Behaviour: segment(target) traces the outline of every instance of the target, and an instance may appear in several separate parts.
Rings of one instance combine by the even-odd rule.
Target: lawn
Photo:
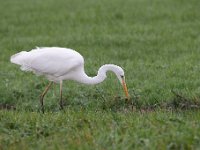
[[[198,149],[200,145],[200,110],[200,82],[199,78],[200,72],[200,30],[200,15],[199,11],[200,1],[196,0],[123,0],[84,0],[42,0],[7,0],[1,1],[0,10],[0,149],[135,149]],[[40,113],[39,96],[49,82],[43,77],[38,77],[32,74],[20,71],[19,67],[9,62],[10,56],[22,50],[31,50],[37,46],[42,47],[55,46],[72,48],[81,53],[85,59],[85,69],[88,75],[95,76],[100,66],[107,63],[117,64],[125,69],[126,80],[131,98],[129,102],[125,101],[122,88],[115,75],[109,72],[108,77],[103,83],[93,86],[79,84],[72,81],[65,81],[63,92],[65,107],[64,111],[59,110],[58,102],[59,98],[59,85],[54,85],[45,98],[45,114]]]

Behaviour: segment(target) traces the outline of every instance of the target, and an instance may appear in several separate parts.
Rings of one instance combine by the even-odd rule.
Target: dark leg
[[[44,106],[43,101],[44,97],[51,86],[53,82],[50,82],[47,87],[46,87],[44,91],[41,95],[40,97],[41,109],[44,114]]]
[[[62,81],[60,81],[60,109],[62,110],[63,109],[63,105],[62,94]]]

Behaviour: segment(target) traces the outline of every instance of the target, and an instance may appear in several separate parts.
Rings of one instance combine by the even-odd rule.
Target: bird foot
[[[63,110],[63,105],[60,105],[60,110]]]
[[[44,107],[42,107],[41,110],[44,115]]]

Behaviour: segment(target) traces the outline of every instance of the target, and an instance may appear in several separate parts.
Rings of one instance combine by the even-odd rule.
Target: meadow
[[[16,0],[1,0],[0,7],[0,149],[118,149],[198,149],[200,145],[200,82],[199,78],[200,72],[200,30],[200,15],[199,11],[200,1],[196,0],[111,0],[87,0],[83,1],[79,0]],[[42,47],[56,46],[72,48],[81,53],[85,59],[85,69],[88,75],[95,76],[100,66],[107,63],[112,63],[120,66],[125,69],[126,80],[130,95],[130,102],[125,100],[123,90],[115,75],[109,72],[108,77],[103,83],[92,86],[85,85],[70,81],[65,81],[63,93],[65,108],[61,111],[58,104],[59,98],[59,85],[54,85],[45,98],[45,114],[40,113],[39,96],[49,82],[43,77],[38,77],[32,74],[20,71],[19,66],[10,63],[10,56],[23,50],[31,50],[37,46]]]

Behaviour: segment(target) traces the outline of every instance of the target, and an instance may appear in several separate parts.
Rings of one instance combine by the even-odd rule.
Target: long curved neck
[[[107,71],[111,71],[115,73],[115,70],[118,66],[111,64],[106,64],[104,65],[99,68],[97,76],[91,77],[90,77],[85,73],[84,69],[81,71],[80,76],[76,80],[81,83],[87,84],[91,84],[91,85],[100,83],[104,81],[106,77],[106,73]]]

